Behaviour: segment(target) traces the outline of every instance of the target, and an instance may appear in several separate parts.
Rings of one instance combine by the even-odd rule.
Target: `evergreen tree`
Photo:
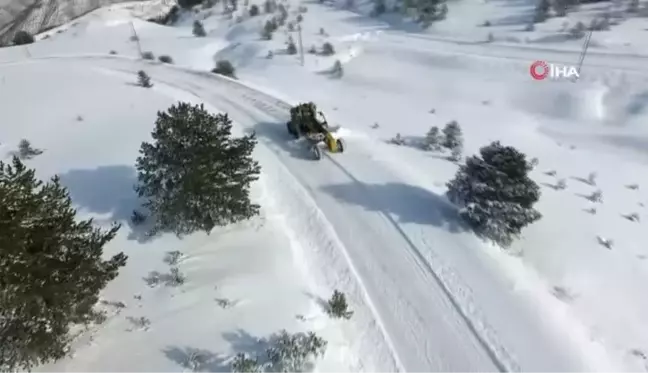
[[[549,12],[551,5],[549,0],[538,0],[538,2],[535,9],[534,17],[534,21],[537,22],[544,22],[549,16]]]
[[[325,56],[329,56],[335,54],[335,52],[334,48],[332,44],[328,42],[326,42],[322,45],[322,49],[321,54]]]
[[[145,205],[155,222],[152,234],[161,231],[170,231],[180,236],[199,230],[209,233],[212,228],[248,219],[259,213],[259,206],[250,202],[249,191],[250,183],[258,179],[261,167],[250,157],[257,141],[253,135],[232,139],[231,132],[232,124],[227,114],[212,115],[202,105],[196,106],[181,102],[170,107],[167,112],[159,112],[152,136],[153,143],[142,143],[137,163],[139,185],[135,188],[139,196],[147,199]]]
[[[340,61],[338,60],[336,60],[332,68],[331,73],[333,77],[339,78],[343,77],[344,73],[342,65]]]
[[[258,5],[254,4],[250,7],[249,12],[250,17],[254,17],[258,15],[260,13]]]
[[[277,7],[277,9],[279,12],[279,16],[277,20],[279,26],[280,25],[284,25],[287,20],[289,15],[287,10],[285,6],[283,4],[279,4]]]
[[[504,246],[508,246],[524,227],[541,218],[541,214],[532,207],[540,198],[540,188],[528,175],[532,168],[525,155],[512,147],[502,145],[498,142],[494,142],[480,149],[480,156],[473,156],[467,159],[465,165],[460,166],[455,178],[448,183],[448,196],[450,200],[462,207],[461,214],[478,233]]]
[[[271,40],[272,38],[273,32],[277,29],[277,25],[275,24],[274,20],[267,20],[261,32],[261,35],[262,39],[267,40]]]
[[[433,125],[427,133],[424,142],[424,147],[429,150],[437,151],[441,150],[441,146],[442,138],[439,128]]]
[[[221,60],[217,61],[216,66],[212,71],[214,73],[230,77],[231,78],[236,78],[234,65],[232,65],[230,61],[226,60]]]
[[[198,20],[197,20],[193,22],[193,27],[192,31],[194,36],[198,37],[202,37],[206,36],[206,32],[202,23]]]
[[[24,45],[34,43],[35,40],[33,36],[29,33],[25,31],[18,31],[14,36],[13,40],[13,44],[16,45]]]
[[[374,0],[374,6],[371,12],[371,16],[377,16],[381,15],[386,12],[386,5],[384,0]]]
[[[143,87],[148,88],[152,87],[153,86],[151,82],[150,83],[150,78],[146,72],[142,70],[138,71],[138,84]]]
[[[447,12],[447,6],[440,0],[414,0],[414,7],[416,15],[416,19],[422,26],[426,28],[430,26],[432,22],[441,19],[445,17]]]
[[[121,252],[107,260],[103,260],[103,247],[114,238],[119,228],[118,224],[106,231],[93,227],[92,219],[78,222],[68,193],[56,176],[46,183],[36,179],[34,170],[27,168],[17,157],[13,157],[11,165],[0,162],[0,371],[29,370],[38,365],[63,358],[68,352],[71,339],[69,332],[71,325],[90,322],[102,315],[93,309],[98,300],[99,292],[117,276],[119,268],[125,265],[127,257]]]
[[[264,9],[265,13],[272,13],[275,11],[276,7],[276,3],[272,0],[266,0],[264,3]]]
[[[354,312],[349,310],[345,295],[345,294],[335,289],[332,297],[328,302],[328,311],[329,315],[337,318],[341,318],[350,319]]]
[[[29,160],[43,153],[43,150],[32,147],[31,143],[26,139],[22,139],[19,143],[18,148],[18,152],[17,154],[20,160]]]
[[[289,37],[288,41],[287,42],[287,46],[286,51],[289,55],[293,55],[297,53],[297,48],[295,43],[292,37]]]
[[[455,152],[463,150],[463,134],[461,129],[459,125],[456,121],[451,121],[445,126],[443,130],[443,134],[444,138],[442,144],[443,147]]]

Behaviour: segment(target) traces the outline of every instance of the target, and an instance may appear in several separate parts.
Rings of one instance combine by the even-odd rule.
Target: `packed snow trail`
[[[377,313],[376,318],[383,328],[403,369],[409,371],[458,371],[583,370],[581,362],[553,338],[549,338],[532,312],[519,306],[496,275],[487,271],[484,263],[470,264],[482,277],[465,273],[457,261],[444,268],[429,261],[434,247],[448,245],[444,249],[469,254],[466,249],[479,250],[472,235],[459,233],[459,224],[451,209],[443,199],[424,189],[405,184],[400,177],[372,159],[371,153],[349,141],[347,153],[324,158],[321,162],[311,161],[304,147],[289,140],[285,127],[288,105],[245,86],[208,74],[160,65],[146,64],[146,70],[153,80],[191,93],[229,113],[236,123],[256,131],[262,143],[270,148],[293,175],[309,192],[342,241]],[[127,59],[103,57],[70,57],[47,62],[67,69],[74,65],[90,68],[104,68],[128,74],[134,78],[136,71],[142,68],[142,62]],[[475,276],[484,291],[480,298],[492,298],[485,313],[480,310],[481,304],[470,297],[473,292],[460,281],[465,276]]]

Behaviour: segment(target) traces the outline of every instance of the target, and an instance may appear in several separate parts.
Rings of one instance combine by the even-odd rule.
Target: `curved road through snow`
[[[225,111],[240,125],[256,131],[260,140],[305,188],[334,229],[364,286],[365,295],[374,307],[375,315],[402,369],[409,371],[565,371],[591,369],[560,341],[560,336],[552,334],[532,307],[521,302],[507,283],[482,257],[478,241],[463,229],[453,210],[442,197],[404,182],[401,176],[372,158],[371,149],[352,140],[348,141],[348,152],[338,156],[327,156],[317,163],[309,160],[302,147],[295,146],[284,133],[288,104],[254,89],[213,75],[157,64],[147,64],[147,70],[154,81],[184,90]],[[48,61],[69,69],[72,65],[88,68],[101,68],[134,75],[144,62],[120,58],[89,57],[69,57]]]

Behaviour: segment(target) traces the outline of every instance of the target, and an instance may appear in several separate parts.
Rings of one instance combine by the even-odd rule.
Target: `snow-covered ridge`
[[[145,1],[129,0],[1,0],[0,5],[0,45],[10,42],[17,31],[23,30],[32,34],[36,34],[64,24],[100,8],[113,4],[133,2],[133,8],[144,8],[140,4]],[[152,16],[161,14],[174,3],[170,0],[146,1],[146,12]]]

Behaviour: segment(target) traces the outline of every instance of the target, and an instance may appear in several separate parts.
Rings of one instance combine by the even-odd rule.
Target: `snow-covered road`
[[[256,131],[261,142],[306,190],[333,229],[357,281],[364,292],[364,302],[371,308],[376,325],[382,332],[398,368],[408,371],[564,371],[594,369],[581,356],[547,326],[547,322],[515,292],[480,251],[480,244],[470,233],[465,232],[454,211],[444,198],[411,183],[396,170],[376,158],[375,150],[363,140],[347,139],[347,153],[325,157],[321,162],[311,161],[305,148],[289,140],[284,128],[288,104],[252,88],[216,76],[158,64],[146,64],[146,69],[158,87],[168,86],[188,92],[228,112],[235,122],[246,129]],[[46,61],[61,68],[86,68],[134,77],[142,62],[128,59],[107,57],[70,57]]]

